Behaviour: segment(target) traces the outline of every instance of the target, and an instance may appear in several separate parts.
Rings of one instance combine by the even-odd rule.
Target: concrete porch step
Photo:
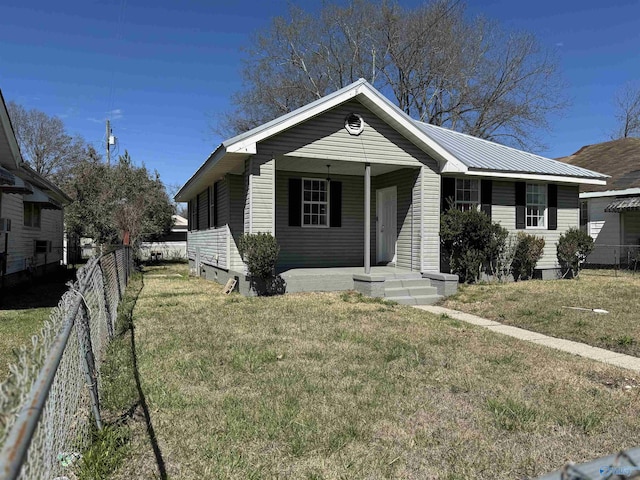
[[[401,288],[420,287],[431,286],[431,283],[429,279],[425,279],[421,277],[416,278],[388,279],[384,282],[385,289],[390,288]]]
[[[393,301],[399,304],[408,305],[431,305],[437,302],[444,297],[435,294],[433,295],[404,296],[389,297],[385,297],[385,300]]]
[[[431,286],[426,282],[418,286],[401,287],[387,288],[385,285],[385,297],[416,296],[437,295],[437,289]]]

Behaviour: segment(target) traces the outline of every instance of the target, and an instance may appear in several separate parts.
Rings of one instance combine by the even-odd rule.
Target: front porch
[[[407,269],[391,266],[372,266],[369,274],[365,274],[363,267],[301,268],[290,269],[282,272],[279,276],[281,293],[326,292],[345,291],[354,290],[367,296],[382,298],[402,304],[432,304],[457,291],[458,276],[438,273],[421,273]],[[256,295],[249,277],[243,272],[222,269],[209,264],[202,263],[197,271],[199,276],[222,283],[232,278],[237,281],[236,289],[241,294],[251,296]]]

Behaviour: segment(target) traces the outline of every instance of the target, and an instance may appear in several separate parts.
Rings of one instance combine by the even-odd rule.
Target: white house
[[[23,161],[8,114],[5,102],[0,91],[0,270],[2,286],[17,283],[33,275],[41,274],[58,266],[63,258],[63,208],[71,199],[55,185],[37,173]]]
[[[607,185],[582,185],[580,196],[581,228],[594,239],[596,247],[587,260],[588,265],[634,265],[640,257],[640,138],[624,138],[616,140],[583,147],[577,152],[560,160],[574,165],[599,171],[610,176]]]

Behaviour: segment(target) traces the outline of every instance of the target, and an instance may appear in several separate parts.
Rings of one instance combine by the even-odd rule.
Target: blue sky
[[[109,115],[120,153],[128,149],[134,161],[158,170],[167,184],[183,184],[222,139],[211,131],[217,113],[228,109],[231,95],[240,86],[241,46],[247,44],[254,30],[267,26],[272,16],[286,13],[287,0],[229,2],[184,0],[119,0],[45,1],[25,0],[0,7],[0,86],[6,99],[62,117],[70,131],[101,147],[105,133],[104,121]],[[545,45],[557,51],[571,106],[562,114],[550,118],[552,130],[542,138],[549,148],[538,153],[551,157],[571,154],[582,146],[607,140],[614,125],[613,94],[624,82],[640,80],[640,3],[636,0],[591,1],[540,0],[534,3],[509,0],[467,1],[469,15],[481,14],[509,28],[534,32]],[[317,9],[320,2],[290,0],[308,9]],[[402,5],[415,5],[417,0],[406,1]]]

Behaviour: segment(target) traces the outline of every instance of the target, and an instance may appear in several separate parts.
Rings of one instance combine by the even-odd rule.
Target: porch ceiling
[[[280,170],[306,173],[327,174],[327,165],[330,165],[330,174],[335,175],[345,175],[364,176],[365,168],[365,163],[358,161],[345,161],[326,159],[312,159],[297,157],[282,156],[276,158],[276,169]],[[384,174],[401,169],[412,168],[419,168],[406,165],[371,163],[371,174],[374,176]]]

